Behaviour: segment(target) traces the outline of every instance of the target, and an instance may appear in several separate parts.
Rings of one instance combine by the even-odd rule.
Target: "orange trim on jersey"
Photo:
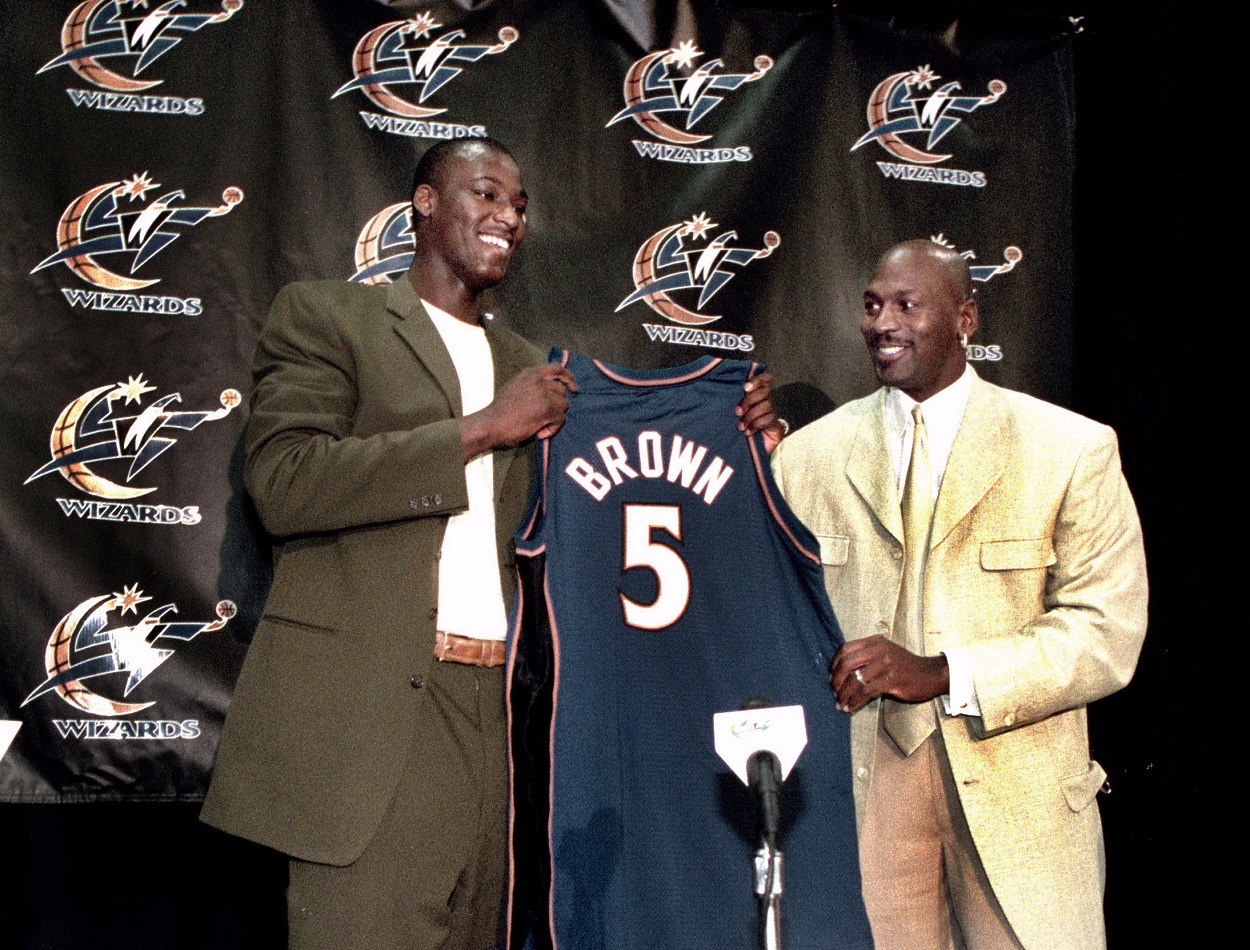
[[[748,445],[760,489],[771,515],[797,551],[818,565],[822,564],[819,554],[812,552],[797,539],[779,510],[776,502],[770,490],[761,466],[761,462],[754,437],[749,437]]]
[[[640,380],[623,376],[612,370],[605,363],[593,358],[592,362],[601,373],[608,378],[621,384],[639,387],[650,387],[674,385],[684,383],[702,377],[717,367],[725,359],[717,357],[712,359],[707,365],[683,376],[652,380]]]

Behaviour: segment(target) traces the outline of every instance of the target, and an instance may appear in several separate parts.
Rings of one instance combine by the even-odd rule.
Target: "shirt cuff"
[[[981,713],[976,695],[970,662],[966,653],[956,648],[941,651],[947,660],[949,676],[949,693],[941,697],[945,714],[952,716],[963,715],[980,717]]]

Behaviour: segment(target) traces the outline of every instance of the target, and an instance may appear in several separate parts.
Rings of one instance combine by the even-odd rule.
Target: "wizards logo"
[[[186,411],[169,408],[182,400],[179,393],[168,394],[143,407],[143,395],[155,391],[140,375],[125,382],[95,388],[79,396],[62,410],[52,430],[50,443],[52,459],[27,478],[26,485],[55,471],[81,491],[103,501],[57,500],[65,515],[101,520],[164,524],[194,524],[202,520],[197,506],[179,508],[162,505],[137,505],[123,502],[155,492],[156,487],[131,485],[131,480],[154,460],[176,444],[178,435],[227,416],[242,400],[234,388],[221,392],[221,409]],[[130,462],[123,485],[95,472],[91,466],[117,460]]]
[[[171,0],[149,10],[149,0],[87,0],[73,9],[63,26],[61,36],[62,54],[45,63],[39,74],[64,66],[105,92],[71,89],[66,91],[76,106],[113,111],[195,115],[204,113],[203,99],[138,94],[161,84],[164,80],[139,77],[156,61],[201,28],[225,22],[243,7],[243,0],[221,0],[219,14],[176,13],[188,5],[186,0]],[[129,76],[102,64],[102,60],[129,67]]]
[[[44,659],[46,677],[22,702],[23,707],[53,691],[72,708],[99,717],[112,718],[135,714],[154,705],[155,701],[137,702],[125,701],[134,690],[173,655],[177,646],[205,633],[222,629],[236,613],[236,605],[227,599],[217,603],[215,621],[176,621],[170,616],[177,613],[177,606],[170,602],[139,617],[138,605],[150,600],[135,584],[124,588],[122,592],[95,596],[80,603],[57,623],[48,641]],[[154,739],[193,738],[200,734],[196,720],[179,722],[146,721],[101,723],[88,720],[54,720],[63,737],[94,739]],[[126,625],[126,614],[135,614],[134,623]],[[101,680],[88,687],[86,680]]]
[[[640,156],[667,161],[699,164],[752,160],[749,147],[698,149],[689,147],[710,139],[711,135],[692,131],[697,124],[724,100],[725,94],[763,77],[774,64],[769,56],[757,55],[752,73],[725,73],[723,60],[713,59],[696,68],[694,64],[703,54],[691,40],[676,47],[653,52],[636,61],[629,69],[624,84],[624,97],[627,105],[607,123],[607,128],[629,117],[660,142],[633,141]],[[662,115],[672,116],[668,122]]]
[[[754,349],[753,337],[682,328],[700,327],[720,319],[724,315],[699,312],[749,263],[769,257],[780,244],[780,237],[774,230],[763,234],[763,248],[734,246],[739,234],[731,230],[716,234],[717,224],[701,211],[689,220],[663,228],[642,244],[635,257],[633,268],[634,290],[616,308],[617,312],[641,299],[657,313],[682,327],[643,325],[651,341],[715,347],[746,351]],[[679,297],[694,306],[686,306],[679,302]]]
[[[960,95],[960,82],[949,82],[934,88],[940,77],[927,64],[914,70],[893,74],[877,85],[870,98],[867,113],[870,129],[853,144],[851,152],[870,142],[875,142],[896,158],[908,164],[876,162],[885,177],[942,184],[982,187],[987,183],[984,172],[953,169],[935,169],[926,167],[949,160],[953,154],[933,152],[934,147],[969,114],[981,107],[995,103],[1006,91],[1006,82],[996,79],[989,82],[987,96]],[[914,136],[916,142],[923,141],[923,147],[905,140],[904,136]]]
[[[515,27],[505,26],[498,31],[498,43],[487,45],[456,42],[466,37],[465,30],[451,30],[431,39],[432,34],[442,26],[426,11],[411,19],[383,24],[366,33],[358,42],[353,55],[354,78],[341,86],[331,98],[357,89],[387,114],[364,112],[359,113],[368,127],[402,136],[445,139],[486,136],[484,127],[425,121],[444,112],[447,108],[424,104],[463,71],[464,66],[505,51],[520,37]],[[415,87],[415,101],[401,97],[395,90],[399,87]]]
[[[972,281],[979,283],[986,283],[995,277],[1012,271],[1023,258],[1023,253],[1020,247],[1012,245],[1005,248],[1003,252],[1003,263],[984,265],[971,263],[977,258],[974,250],[966,250],[958,253],[968,262]],[[975,361],[1000,361],[1003,357],[1002,345],[996,344],[969,344],[964,347],[967,359]],[[935,243],[953,250],[957,250],[956,245],[945,238],[944,234],[938,234],[929,238]]]
[[[170,190],[151,201],[145,201],[148,192],[161,187],[144,172],[124,181],[105,182],[76,197],[64,210],[57,227],[58,251],[41,261],[31,273],[62,263],[83,280],[111,293],[62,290],[71,305],[95,310],[196,315],[203,311],[199,299],[127,294],[159,283],[159,278],[145,279],[134,276],[146,263],[179,238],[186,229],[197,226],[204,220],[228,214],[244,197],[242,189],[232,186],[223,191],[221,204],[214,206],[181,205],[187,194],[180,189]],[[129,257],[130,265],[126,274],[108,269],[96,259],[107,256]]]
[[[396,277],[410,269],[415,252],[411,216],[411,202],[399,202],[386,207],[371,218],[358,235],[355,247],[355,272],[349,280],[370,285],[391,283]]]

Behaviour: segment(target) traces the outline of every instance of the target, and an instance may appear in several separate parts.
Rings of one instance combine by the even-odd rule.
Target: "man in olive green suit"
[[[506,872],[507,773],[502,668],[506,610],[514,591],[512,532],[522,519],[535,467],[532,440],[559,430],[575,380],[524,340],[482,317],[480,294],[500,281],[525,232],[526,193],[516,161],[494,140],[474,139],[435,144],[416,166],[413,193],[415,259],[408,274],[387,288],[326,281],[290,285],[277,296],[256,353],[256,387],[246,437],[245,481],[265,527],[278,543],[273,587],[235,690],[202,818],[210,824],[289,854],[288,922],[291,947],[375,950],[487,950],[498,942]],[[737,410],[743,432],[775,425],[767,375],[753,380]]]
[[[478,295],[501,280],[525,229],[525,192],[516,162],[494,142],[460,141],[431,148],[414,175],[415,260],[409,273],[387,288],[328,281],[290,285],[277,296],[258,348],[252,413],[246,435],[245,481],[266,529],[278,540],[273,587],[236,688],[202,817],[208,823],[290,854],[289,922],[292,947],[494,947],[503,896],[507,783],[500,641],[445,629],[440,620],[440,558],[451,517],[470,508],[493,519],[493,534],[470,551],[488,566],[481,584],[459,599],[504,604],[511,596],[511,532],[523,516],[534,466],[532,450],[517,446],[560,427],[572,378],[521,338],[482,319]],[[454,363],[455,332],[477,341],[479,409],[468,412],[466,367]],[[487,458],[493,471],[484,506],[471,504],[470,461]],[[501,637],[506,620],[496,608],[488,631]]]
[[[982,382],[965,363],[964,348],[978,317],[966,263],[955,251],[919,240],[894,247],[879,262],[867,292],[861,328],[883,389],[844,406],[785,440],[773,455],[774,470],[787,501],[820,539],[828,592],[848,642],[831,665],[830,678],[842,707],[853,713],[852,742],[865,897],[878,948],[928,950],[949,947],[1089,950],[1105,944],[1101,902],[1104,870],[1100,819],[1094,799],[1106,775],[1089,756],[1086,705],[1126,685],[1135,667],[1147,620],[1145,566],[1138,517],[1120,470],[1115,434],[1108,428],[1039,400]]]

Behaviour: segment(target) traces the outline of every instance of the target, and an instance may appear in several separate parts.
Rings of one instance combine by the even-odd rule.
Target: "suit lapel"
[[[448,350],[406,274],[390,284],[387,301],[388,310],[398,318],[395,330],[434,379],[446,398],[450,415],[459,418],[462,414],[462,400],[458,377]]]
[[[860,419],[854,442],[846,462],[846,476],[879,521],[901,545],[904,533],[893,464],[885,435],[884,412],[884,389],[880,389],[870,397]],[[882,478],[882,472],[888,473],[888,477]]]
[[[1008,414],[997,389],[976,377],[973,381],[966,408],[950,454],[935,508],[930,550],[936,548],[973,509],[1004,473],[1010,451],[1010,438]]]

